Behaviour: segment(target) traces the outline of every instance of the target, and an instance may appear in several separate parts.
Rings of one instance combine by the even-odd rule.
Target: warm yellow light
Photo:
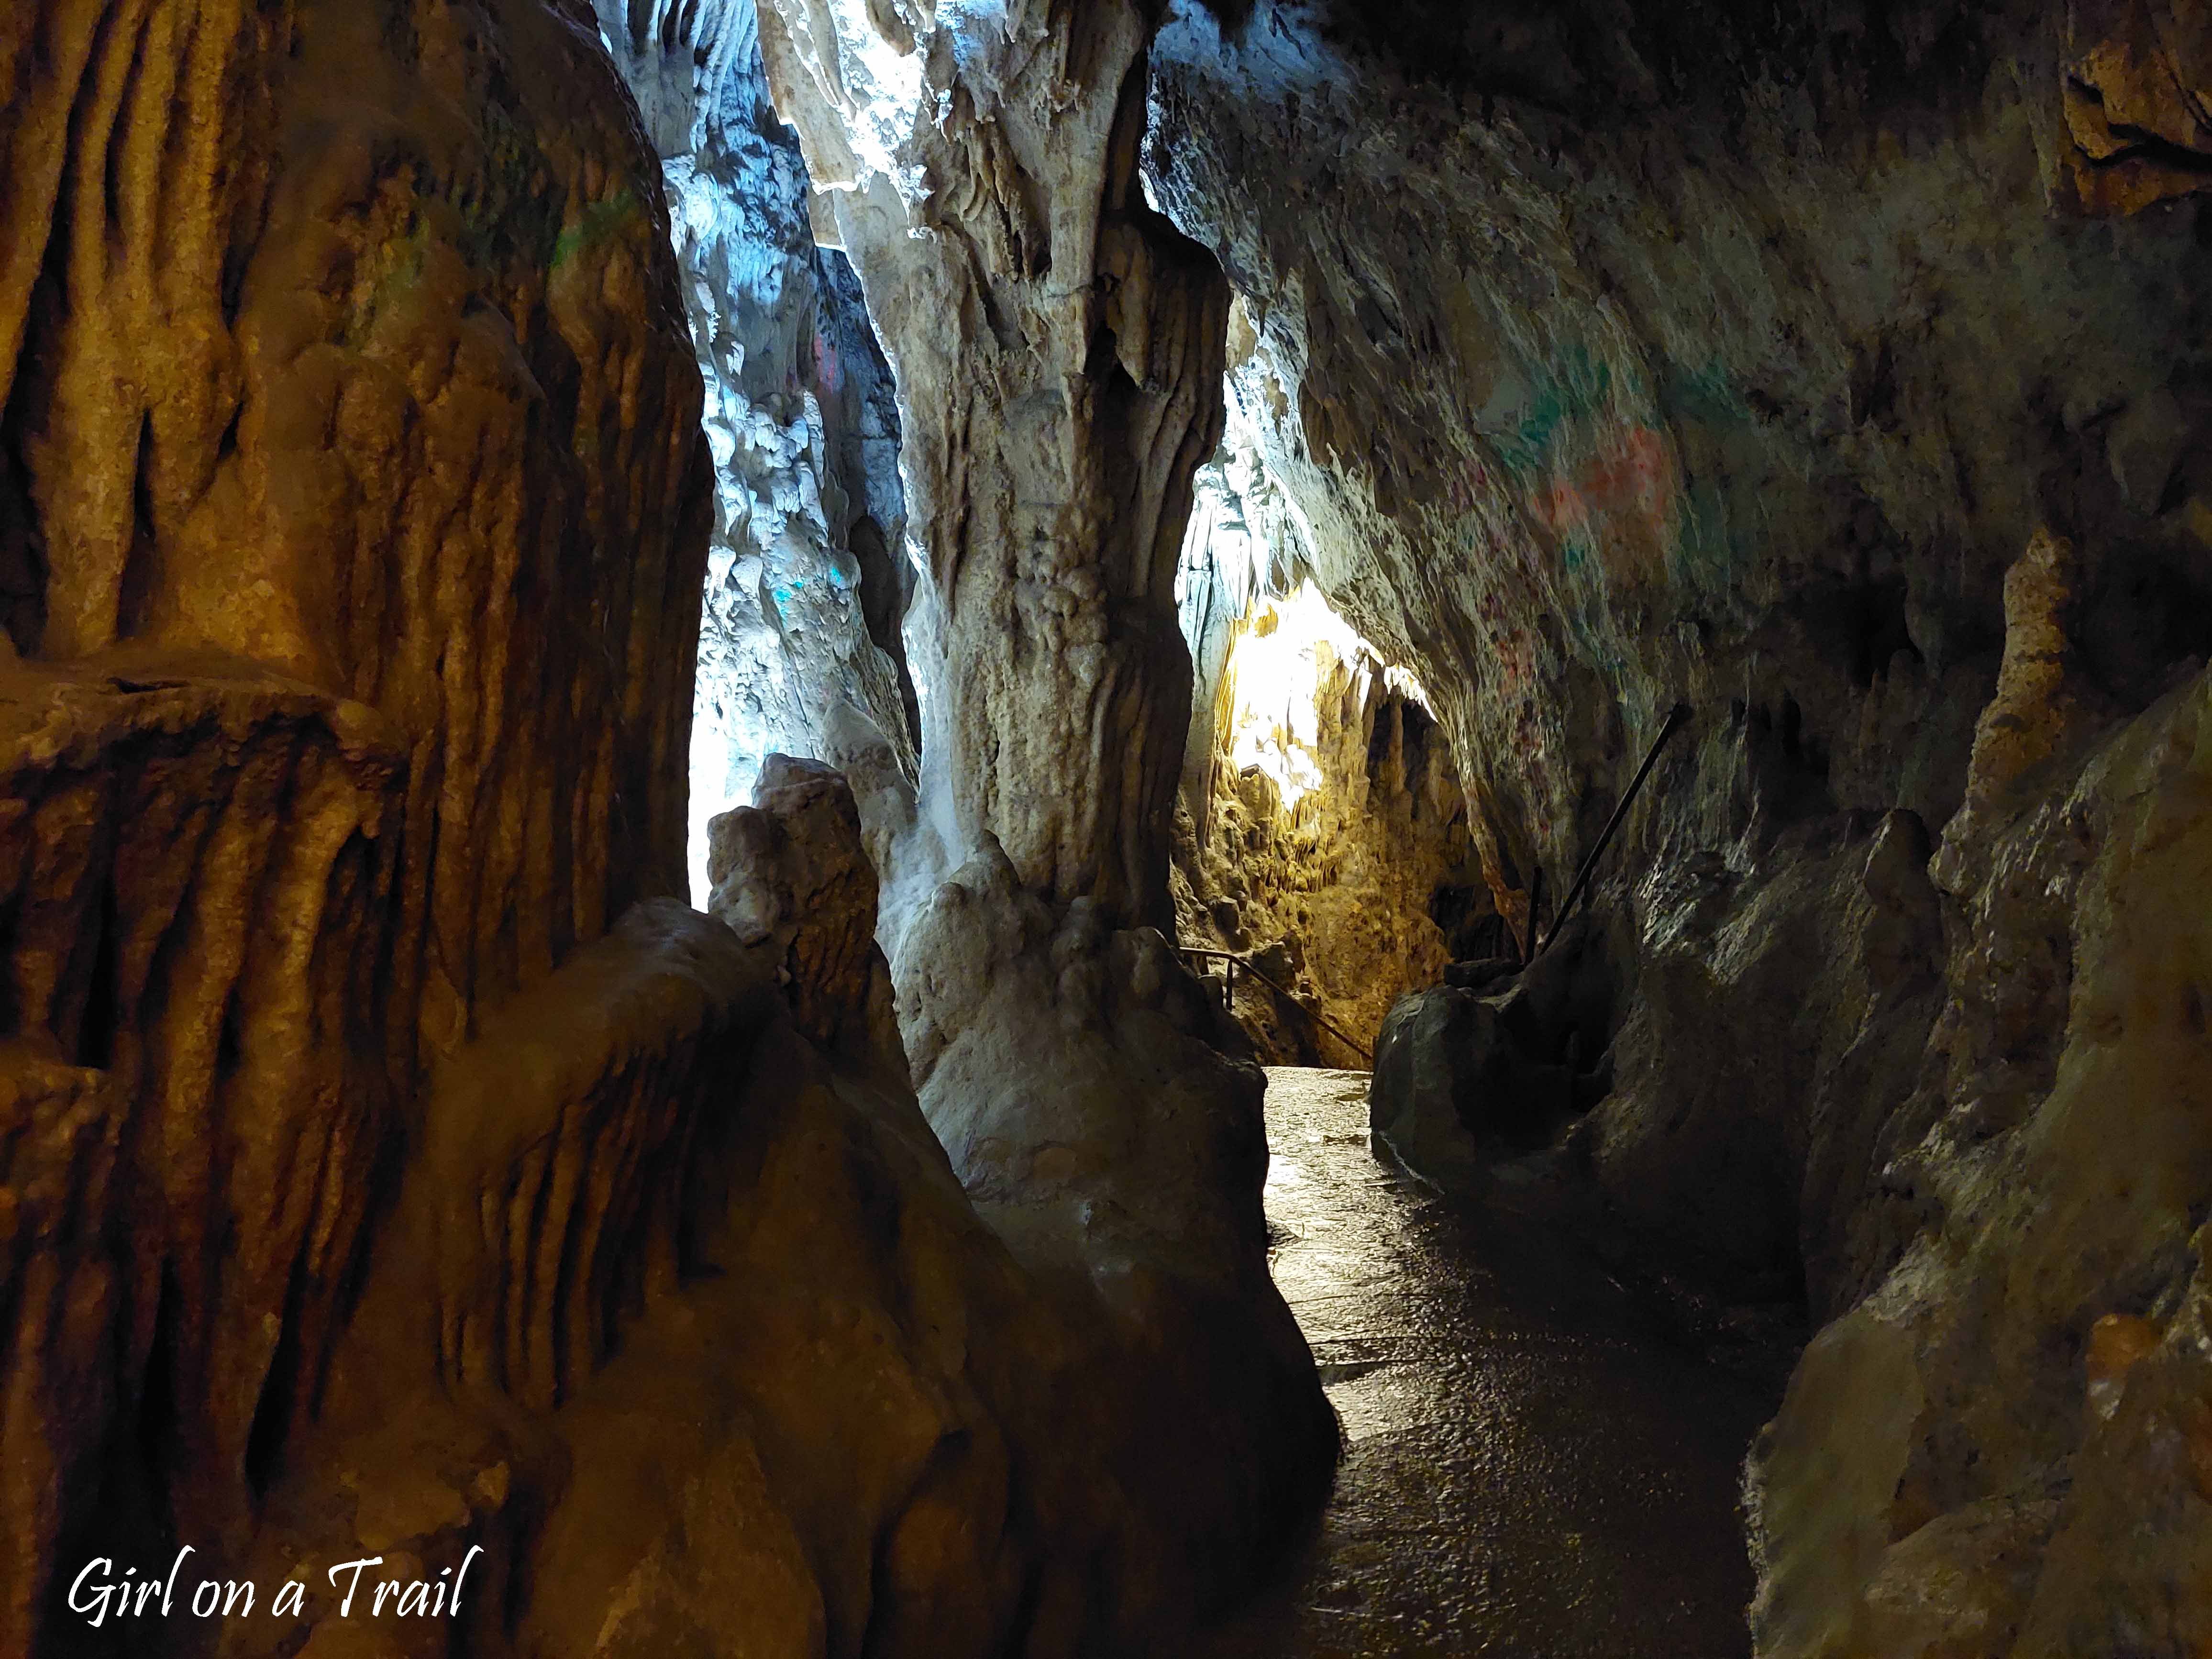
[[[1302,582],[1290,596],[1258,603],[1232,646],[1227,666],[1231,764],[1239,770],[1255,765],[1276,782],[1286,810],[1320,786],[1318,695],[1324,681],[1340,664],[1383,663],[1379,653],[1336,614],[1310,582]],[[1388,684],[1425,706],[1426,700],[1408,672],[1387,667]]]

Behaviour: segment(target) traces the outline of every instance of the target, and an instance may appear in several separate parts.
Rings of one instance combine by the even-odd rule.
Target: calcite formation
[[[1497,905],[1525,944],[1610,815],[1669,705],[1693,706],[1599,870],[1591,906],[1613,988],[1603,1100],[1562,1144],[1639,1247],[1747,1297],[1800,1298],[1820,1331],[1752,1468],[1761,1655],[2185,1652],[2204,1638],[2197,1596],[2209,1517],[2195,1479],[2193,1235],[2212,1193],[2185,1121],[2208,1054],[2192,1011],[2197,909],[2179,898],[2201,808],[2191,778],[2212,584],[2203,382],[2205,21],[2196,5],[1444,8],[1190,2],[1155,41],[1146,178],[1165,211],[1218,253],[1236,289],[1230,396],[1304,531],[1307,566],[1335,608],[1434,694]],[[1514,993],[1504,981],[1433,989],[1394,1014],[1376,1121],[1441,1127],[1443,1162],[1467,1155],[1504,1027],[1469,1010]]]
[[[890,991],[875,933],[880,885],[863,847],[857,804],[842,775],[818,763],[775,754],[769,757],[755,788],[757,805],[738,808],[711,821],[708,874],[713,884],[712,909],[745,945],[771,947],[799,1028],[822,1048],[835,1049],[843,1042],[884,1040],[885,1055],[902,1073],[905,1064],[894,1025],[888,1025]],[[872,1012],[878,1016],[875,1028],[845,1029],[849,1018]]]
[[[1170,824],[1189,718],[1191,669],[1177,625],[1174,583],[1196,468],[1218,446],[1226,290],[1215,264],[1148,204],[1137,174],[1152,14],[1132,3],[978,9],[788,1],[761,14],[764,53],[778,108],[799,129],[820,211],[851,258],[897,381],[909,530],[927,553],[923,763],[918,794],[881,760],[859,759],[860,809],[886,882],[885,939],[902,1033],[921,1107],[962,1181],[1024,1266],[1051,1281],[1087,1283],[1121,1339],[1159,1357],[1188,1399],[1218,1403],[1159,1443],[1159,1468],[1201,1549],[1202,1579],[1260,1559],[1334,1462],[1334,1424],[1298,1332],[1267,1277],[1259,1191],[1266,1164],[1258,1067],[1174,955]],[[1209,1461],[1229,1485],[1202,1498],[1173,1470]]]
[[[712,194],[778,147],[736,12],[599,18],[575,0],[301,0],[267,6],[43,0],[1,21],[0,483],[0,1012],[1,1649],[256,1654],[1038,1653],[1146,1645],[1237,1590],[1307,1510],[1334,1436],[1304,1343],[1264,1279],[1255,1070],[1137,914],[1066,913],[1104,979],[1070,979],[1070,1042],[1112,1060],[1112,1030],[1171,1026],[1176,1110],[1147,1117],[1110,1065],[1106,1182],[1132,1198],[1118,1256],[1015,1249],[980,1216],[908,1082],[859,806],[837,773],[781,758],[713,849],[717,915],[685,907],[685,746],[710,550],[738,559],[740,499],[809,571],[896,557],[883,398],[829,363],[835,266],[779,246],[761,362],[741,366],[714,284],[747,245]],[[1171,438],[1161,465],[1094,467],[1171,556],[1188,477],[1173,457],[1209,441],[1218,283],[1198,258],[1151,346],[1168,389],[1109,398],[1117,441]],[[877,611],[864,592],[804,619],[827,637],[783,659],[842,684],[872,800],[902,787],[913,736],[892,654],[904,592],[890,566]],[[69,1600],[78,1569],[143,1579],[179,1553],[259,1601],[171,1618]],[[1141,107],[1140,32],[1126,18],[1091,66],[1115,75],[1092,116]],[[1133,327],[1146,243],[1125,225],[1106,236]],[[1165,816],[1137,860],[1164,890]]]
[[[1176,890],[1182,943],[1232,951],[1259,969],[1234,983],[1235,1012],[1272,1063],[1365,1066],[1384,1014],[1400,993],[1439,981],[1460,943],[1472,949],[1489,908],[1465,829],[1464,803],[1449,756],[1424,708],[1370,662],[1334,665],[1316,691],[1315,787],[1288,805],[1276,781],[1257,767],[1243,769],[1210,742],[1204,753],[1217,773],[1197,801],[1204,815],[1178,845]]]
[[[57,3],[14,9],[0,33],[8,181],[0,325],[6,622],[9,1189],[22,1270],[10,1276],[9,1552],[1,1643],[27,1653],[55,1628],[50,1575],[66,1557],[156,1546],[183,1528],[204,1550],[237,1550],[323,1380],[380,1201],[430,1067],[636,900],[680,878],[684,814],[680,769],[707,463],[656,178],[641,167],[633,120],[596,41],[562,14],[529,6],[472,27],[442,6],[141,7]]]
[[[1910,1216],[1899,1261],[1876,1288],[1815,1337],[1753,1459],[1754,1540],[1765,1575],[1754,1622],[1762,1653],[1921,1652],[1968,1640],[1982,1651],[2042,1656],[2137,1649],[2185,1651],[2212,1629],[2203,1568],[2212,1520],[2203,1482],[2202,1221],[2206,1196],[2201,979],[2206,942],[2198,890],[2207,874],[2206,680],[2199,675],[2113,732],[2024,808],[1981,831],[1966,875],[1946,892],[1959,909],[1924,1083],[1910,1108],[1927,1127],[1884,1173],[1887,1203]]]
[[[694,902],[707,902],[707,820],[747,799],[766,756],[775,751],[844,763],[857,747],[884,744],[909,782],[915,773],[918,709],[901,629],[915,582],[897,465],[899,423],[890,377],[843,255],[817,246],[809,218],[809,179],[797,143],[769,104],[754,7],[750,2],[638,6],[599,0],[599,29],[638,104],[666,179],[682,291],[705,386],[704,424],[715,461],[716,495],[692,732],[690,839]]]
[[[1178,615],[1194,669],[1193,707],[1177,798],[1172,884],[1179,940],[1186,946],[1231,951],[1260,971],[1224,975],[1237,1018],[1271,1063],[1366,1065],[1384,1012],[1400,992],[1435,982],[1454,956],[1474,953],[1493,913],[1467,836],[1464,796],[1445,740],[1416,690],[1387,672],[1372,650],[1315,605],[1305,536],[1243,422],[1231,422],[1222,450],[1201,469],[1177,579]],[[1297,641],[1285,629],[1285,612],[1302,624]],[[1304,640],[1305,623],[1330,637]]]
[[[1173,581],[1194,470],[1218,442],[1225,287],[1213,262],[1147,205],[1137,174],[1150,22],[1139,6],[1017,7],[1002,16],[794,1],[762,14],[777,107],[799,129],[817,195],[856,269],[899,385],[903,467],[913,534],[927,552],[943,659],[927,732],[925,794],[942,793],[952,837],[948,867],[994,838],[1027,884],[1060,902],[1091,896],[1120,918],[1166,923],[1168,823],[1188,708],[1189,668],[1176,626]]]
[[[166,1449],[165,1467],[137,1472],[195,1503],[209,1524],[235,1524],[247,1506],[264,1424],[319,1381],[363,1238],[374,1178],[400,1123],[394,1061],[411,1052],[414,1033],[389,1027],[381,973],[393,947],[405,750],[382,717],[254,665],[212,656],[127,651],[93,661],[0,668],[9,801],[0,853],[8,918],[5,1173],[8,1409],[0,1421],[11,1550],[0,1628],[17,1652],[32,1649],[49,1578],[71,1540],[98,1523],[106,1468],[133,1431]]]

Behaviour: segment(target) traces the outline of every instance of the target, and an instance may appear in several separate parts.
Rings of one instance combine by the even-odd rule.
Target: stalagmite
[[[8,645],[0,668],[0,940],[9,1030],[0,1054],[3,1355],[0,1646],[66,1654],[112,1624],[66,1589],[93,1559],[135,1585],[143,1559],[203,1562],[216,1600],[143,1624],[148,1651],[664,1653],[675,1644],[773,1652],[1062,1654],[1146,1640],[1246,1583],[1328,1466],[1328,1419],[1302,1341],[1267,1284],[1257,1225],[1256,1071],[1187,1036],[1204,1136],[1176,1190],[1210,1235],[1183,1289],[1174,1238],[1071,1285],[1017,1258],[979,1217],[912,1096],[854,794],[837,772],[776,757],[708,853],[714,915],[685,908],[685,738],[711,546],[720,579],[751,530],[712,512],[718,442],[725,503],[780,515],[793,582],[868,559],[884,601],[814,595],[777,623],[787,709],[832,681],[896,781],[913,755],[894,647],[902,605],[881,403],[831,362],[836,274],[805,241],[748,245],[727,221],[743,166],[783,166],[731,13],[601,33],[581,6],[405,0],[252,7],[48,1],[7,21],[0,513]],[[1182,278],[1196,308],[1157,341],[1181,433],[1069,521],[1127,539],[1126,589],[1180,531],[1178,452],[1207,440],[1220,289],[1201,257]],[[713,284],[750,247],[793,296],[762,331],[788,351],[747,378]],[[1088,855],[1136,915],[1164,900],[1164,823],[1134,866]],[[1180,735],[1180,680],[1140,650],[1115,679]],[[1156,934],[1117,935],[1152,1004],[1190,1002]],[[1106,398],[1129,455],[1173,424],[1126,387]],[[717,593],[707,659],[723,661],[743,618]],[[824,747],[842,730],[828,700],[786,729]],[[1142,238],[1116,253],[1132,290],[1114,316],[1133,335]],[[1135,773],[1172,778],[1178,753],[1153,743]],[[687,238],[672,236],[663,173],[677,174]]]

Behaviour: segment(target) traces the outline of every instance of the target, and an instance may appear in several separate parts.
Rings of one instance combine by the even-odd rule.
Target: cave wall
[[[1405,992],[1439,981],[1461,944],[1480,939],[1480,874],[1466,831],[1463,799],[1446,747],[1425,709],[1370,660],[1334,664],[1314,690],[1315,742],[1298,744],[1316,769],[1315,787],[1288,805],[1277,782],[1257,766],[1237,769],[1230,755],[1210,743],[1202,752],[1212,771],[1202,827],[1181,819],[1173,878],[1180,943],[1244,955],[1265,977],[1243,975],[1232,986],[1233,1011],[1269,1064],[1364,1067],[1389,1006]]]
[[[705,902],[708,820],[745,799],[769,753],[840,759],[861,744],[884,744],[904,777],[917,771],[919,711],[901,631],[916,575],[906,546],[895,391],[849,265],[836,249],[817,246],[809,214],[810,185],[799,144],[769,104],[752,3],[634,6],[599,0],[599,31],[638,104],[666,179],[682,290],[701,368],[716,488],[692,733],[690,849],[694,901]]]
[[[1401,993],[1436,982],[1455,955],[1478,954],[1491,940],[1492,912],[1466,830],[1465,804],[1447,743],[1420,698],[1341,625],[1285,695],[1298,705],[1267,711],[1252,733],[1312,787],[1295,799],[1237,752],[1238,725],[1253,704],[1239,678],[1239,647],[1277,634],[1285,600],[1310,601],[1305,533],[1243,422],[1231,420],[1222,448],[1200,470],[1176,583],[1179,621],[1194,664],[1194,699],[1176,810],[1171,879],[1179,944],[1247,955],[1261,971],[1230,981],[1232,1012],[1269,1064],[1365,1066],[1385,1012]]]
[[[1957,805],[1966,749],[2002,639],[2002,575],[2047,519],[2096,564],[2084,648],[2123,706],[2142,708],[2205,614],[2196,407],[2204,254],[2186,195],[2116,220],[2098,181],[2159,176],[2155,128],[2084,150],[2069,127],[2144,18],[2185,39],[2189,9],[1920,7],[1905,15],[1836,3],[1771,18],[1729,8],[1508,9],[1469,21],[1433,8],[1182,5],[1157,48],[1149,176],[1165,210],[1222,258],[1252,322],[1231,343],[1233,395],[1311,528],[1316,575],[1347,619],[1437,691],[1504,907],[1522,904],[1538,863],[1557,891],[1675,699],[1700,711],[1698,782],[1662,775],[1637,838],[1720,846],[1820,808],[1906,806],[1938,828]]]
[[[104,1515],[143,1542],[188,1513],[215,1539],[237,1540],[291,1418],[320,1382],[378,1189],[429,1068],[637,899],[681,883],[684,809],[680,764],[698,599],[706,458],[658,179],[640,167],[633,118],[592,35],[545,7],[105,5],[54,0],[0,23],[7,254],[0,289],[0,533],[9,587],[6,929],[11,1257],[6,1646],[30,1651],[62,1547]]]
[[[1753,1455],[1747,1488],[1761,1586],[1752,1619],[1762,1655],[1969,1650],[2028,1656],[2189,1650],[2212,1631],[2204,1563],[2212,1543],[2212,1483],[2206,1480],[2203,1251],[2212,1176],[2203,1132],[2206,1034],[2198,1010],[2209,941],[2200,894],[2212,829],[2205,793],[2207,678],[2198,674],[2135,719],[2074,745],[2061,762],[2008,780],[2008,741],[2039,705],[1999,695],[1976,746],[1973,776],[2008,807],[1937,849],[1948,933],[1933,1026],[1858,1224],[1886,1236],[1883,1273],[1814,1338]]]
[[[780,246],[765,287],[719,286],[744,243],[731,198],[676,195],[713,222],[681,241],[665,188],[709,100],[747,166],[775,149],[726,19],[690,9],[608,33],[581,0],[47,0],[1,21],[0,559],[8,611],[0,665],[0,1647],[11,1653],[292,1655],[1076,1652],[1154,1642],[1243,1587],[1317,1499],[1334,1426],[1294,1323],[1265,1295],[1256,1071],[1157,936],[1006,889],[977,908],[1014,932],[941,1002],[1050,993],[1099,1101],[1132,1097],[1106,1033],[1139,1031],[1169,1106],[1079,1150],[1033,1135],[994,1208],[970,1137],[957,1171],[914,1092],[855,798],[839,775],[783,758],[709,842],[713,915],[684,906],[685,755],[702,607],[720,489],[832,563],[867,516],[893,541],[881,382],[831,372],[824,316],[838,267]],[[187,1545],[193,1572],[256,1583],[261,1604],[216,1620],[91,1620],[64,1601],[81,1566],[160,1572]],[[392,1582],[471,1583],[464,1613],[405,1624],[346,1615],[326,1569],[372,1555]],[[977,1045],[916,1067],[942,1116],[969,1101],[1018,1126],[1036,1069],[988,1072]],[[873,642],[897,617],[873,611],[860,599],[807,625]],[[896,730],[864,744],[863,785],[896,793]],[[782,426],[750,458],[714,450],[763,410]],[[1139,518],[1174,495],[1158,471],[1119,481]],[[736,326],[761,328],[768,389],[743,380]],[[726,380],[702,428],[702,357]],[[1013,1224],[1045,1216],[1058,1256]]]
[[[1820,1327],[1750,1467],[1760,1655],[2185,1652],[2204,1639],[2202,1558],[2212,1513],[2197,1479],[2195,1236],[2212,1200],[2189,1106],[2211,1055],[2193,1012],[2202,907],[2179,901],[2204,811],[2194,772],[2211,620],[2204,442],[2203,18],[2192,4],[1447,8],[1181,4],[1157,42],[1146,175],[1164,210],[1222,258],[1250,327],[1231,331],[1231,395],[1309,529],[1310,565],[1332,603],[1437,696],[1498,908],[1525,927],[1537,872],[1558,892],[1677,698],[1692,708],[1601,872],[1589,924],[1617,994],[1606,1096],[1565,1144],[1638,1245],[1746,1297],[1800,1297]]]

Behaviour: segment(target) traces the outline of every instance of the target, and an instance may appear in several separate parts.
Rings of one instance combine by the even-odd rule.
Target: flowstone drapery
[[[817,248],[808,215],[808,177],[796,143],[769,103],[752,0],[637,6],[599,0],[599,31],[636,100],[665,176],[682,290],[705,389],[704,425],[714,459],[716,511],[709,549],[692,732],[690,842],[692,898],[706,902],[707,821],[747,798],[766,757],[774,751],[842,762],[854,747],[883,745],[903,777],[915,774],[918,714],[901,633],[915,577],[906,552],[894,391],[849,267],[837,252]]]
[[[874,786],[898,779],[909,713],[895,671],[896,497],[880,489],[892,427],[820,296],[837,273],[789,244],[723,289],[747,247],[730,170],[780,155],[751,80],[704,74],[743,33],[703,7],[605,33],[581,0],[37,0],[0,22],[0,1650],[13,1655],[528,1655],[1079,1653],[1152,1644],[1246,1582],[1327,1463],[1327,1411],[1287,1315],[1241,1300],[1258,1263],[1256,1146],[1246,1136],[1182,1189],[1224,1216],[1206,1303],[1163,1268],[1070,1280],[1018,1258],[979,1215],[919,1110],[895,1037],[858,809],[837,774],[781,760],[721,841],[716,915],[684,906],[685,748],[719,465],[726,563],[790,551],[794,572],[859,568],[859,591],[779,604],[774,651],[860,712]],[[174,1619],[93,1622],[66,1591],[88,1561],[143,1583],[189,1549]],[[465,1605],[432,1618],[362,1615],[379,1584],[459,1584]],[[196,1574],[258,1586],[253,1607],[193,1618]],[[689,240],[672,237],[663,161],[718,177],[678,188]],[[1188,1024],[1206,1011],[1158,973],[1139,989]],[[1197,1057],[1246,1102],[1252,1071],[1199,1043]],[[369,1574],[349,1615],[326,1574],[349,1562]],[[733,289],[764,303],[726,332]],[[718,399],[702,431],[702,357]]]

